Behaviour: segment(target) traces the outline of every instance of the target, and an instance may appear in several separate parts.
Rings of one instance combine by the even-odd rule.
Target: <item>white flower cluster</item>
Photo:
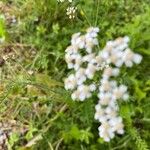
[[[108,79],[113,76],[117,76],[119,73],[119,69],[117,68],[112,69],[114,68],[109,67],[109,68],[104,69],[103,76],[99,87],[99,91],[98,95],[99,101],[95,108],[96,108],[95,119],[99,121],[101,124],[99,128],[99,134],[105,141],[109,141],[115,136],[115,132],[119,134],[123,134],[124,132],[123,128],[124,126],[122,122],[122,118],[117,115],[119,114],[117,114],[119,107],[118,109],[117,100],[120,99],[127,100],[129,96],[128,97],[127,91],[127,87],[124,85],[117,86],[117,82],[113,80]]]
[[[138,54],[133,53],[128,47],[129,37],[126,36],[122,38],[118,38],[114,41],[108,41],[105,46],[98,54],[94,53],[94,46],[98,45],[98,41],[97,36],[100,28],[94,27],[89,27],[85,35],[81,35],[81,33],[77,33],[73,35],[71,41],[71,45],[66,50],[65,60],[66,60],[69,69],[74,69],[75,73],[70,74],[69,77],[65,79],[65,88],[68,90],[74,90],[71,96],[73,100],[78,100],[83,101],[91,96],[93,92],[97,89],[97,85],[89,81],[86,83],[87,79],[92,80],[97,70],[98,71],[103,70],[101,79],[99,84],[99,91],[97,95],[99,99],[99,101],[95,108],[96,110],[95,117],[101,124],[99,128],[99,133],[100,137],[104,139],[104,141],[111,141],[109,140],[115,137],[115,133],[120,134],[124,134],[124,126],[121,118],[118,114],[119,108],[117,104],[117,100],[127,100],[129,96],[127,92],[127,87],[124,85],[118,85],[116,81],[112,79],[119,75],[121,66],[124,65],[127,67],[132,67],[133,63],[139,64],[142,60],[142,56]],[[85,84],[89,82],[89,85]]]
[[[68,6],[66,10],[66,14],[69,18],[70,19],[74,19],[75,18],[76,10],[77,12],[77,7],[73,6]],[[68,1],[70,3],[74,2],[72,1],[74,0],[56,0],[59,2],[64,3],[62,2],[67,2]]]
[[[75,17],[76,12],[77,8],[78,7],[71,6],[66,9],[67,12],[66,13],[69,18],[70,19],[74,19]]]
[[[117,104],[117,100],[121,99],[123,100],[127,100],[129,96],[127,92],[127,87],[124,85],[120,85],[118,86],[116,81],[112,80],[110,80],[111,77],[115,77],[119,75],[120,70],[119,70],[122,65],[125,64],[127,68],[128,67],[132,67],[133,63],[139,64],[140,63],[142,59],[141,55],[133,53],[128,47],[129,38],[127,37],[123,37],[125,38],[118,38],[114,41],[108,41],[104,49],[100,52],[100,56],[101,56],[103,60],[106,60],[108,64],[113,64],[114,68],[110,67],[104,69],[100,83],[98,96],[99,100],[99,101],[95,108],[96,108],[95,119],[99,121],[101,124],[99,128],[99,135],[107,142],[115,136],[115,133],[119,134],[123,134],[124,132],[122,119],[117,113],[119,109]]]
[[[71,42],[71,46],[69,46],[66,50],[65,60],[66,60],[69,69],[74,69],[75,71],[75,73],[74,74],[70,74],[66,80],[65,78],[65,88],[68,90],[74,90],[74,92],[72,94],[72,99],[74,100],[78,100],[82,101],[88,98],[92,95],[91,93],[96,90],[96,88],[95,84],[86,85],[85,83],[87,79],[91,79],[93,78],[96,71],[101,69],[100,66],[100,64],[97,58],[93,52],[92,51],[95,45],[98,45],[98,42],[97,35],[100,29],[92,27],[88,29],[86,34],[85,35],[81,35],[81,33],[77,33],[72,36]]]
[[[115,41],[109,41],[107,42],[105,47],[104,48],[100,53],[101,57],[106,60],[107,60],[107,63],[111,63],[117,67],[121,67],[124,63],[127,67],[132,67],[133,65],[133,63],[139,64],[140,63],[142,59],[141,55],[133,53],[128,46],[129,39],[130,38],[126,36],[122,38],[122,37],[117,38]]]

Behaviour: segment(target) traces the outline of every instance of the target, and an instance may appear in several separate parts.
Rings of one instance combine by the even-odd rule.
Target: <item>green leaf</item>
[[[19,134],[17,133],[12,133],[9,138],[8,145],[9,148],[11,149],[14,145],[19,139]]]
[[[146,97],[146,93],[143,91],[141,91],[143,90],[138,87],[135,88],[135,93],[138,100],[141,100]]]

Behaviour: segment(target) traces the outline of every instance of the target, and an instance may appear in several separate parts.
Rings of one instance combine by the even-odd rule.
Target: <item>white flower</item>
[[[69,19],[74,19],[75,18],[75,14],[77,9],[77,7],[71,6],[72,7],[68,7],[66,10],[67,12],[66,13],[69,17]]]
[[[69,74],[69,77],[65,79],[65,89],[68,90],[68,89],[72,90],[77,86],[77,82],[75,77],[72,73],[70,76]]]
[[[116,77],[117,76],[118,76],[120,71],[119,70],[118,68],[114,68],[112,71],[112,75]]]
[[[108,79],[111,75],[112,77],[112,69],[113,68],[109,67],[105,69],[104,68],[103,78],[106,79]]]
[[[122,118],[120,117],[116,117],[111,119],[110,120],[109,122],[112,127],[112,129],[113,131],[118,133],[119,134],[123,134],[124,132],[124,128],[123,130],[124,126],[122,122]]]
[[[71,96],[71,97],[73,100],[77,100],[79,97],[80,92],[76,90],[76,91],[73,92]]]
[[[75,75],[77,82],[78,85],[81,85],[86,79],[85,73],[85,69],[84,68],[80,68],[76,73]]]
[[[69,69],[73,68],[74,66],[74,64],[72,62],[73,60],[70,55],[66,54],[65,56],[65,60],[67,63]]]
[[[97,104],[95,107],[96,110],[95,117],[94,116],[95,120],[100,120],[100,117],[104,115],[104,108],[103,110],[100,104]]]
[[[127,36],[126,35],[123,39],[125,43],[128,43],[130,40],[131,39]]]
[[[100,122],[106,122],[107,118],[105,116],[105,112],[103,108],[102,108],[100,104],[98,104],[95,106],[96,112],[94,116],[95,120],[98,120]]]
[[[96,38],[98,34],[99,30],[99,28],[97,28],[91,27],[87,29],[87,32],[85,36],[85,43],[86,41],[85,47],[87,52],[90,53],[91,53],[94,46],[97,45],[98,45],[98,39]]]
[[[128,101],[129,97],[128,93],[125,93],[122,97],[122,99],[126,101],[127,99]]]
[[[113,48],[114,44],[114,42],[112,41],[107,41],[105,49],[106,48],[109,52],[109,50]],[[109,49],[107,49],[107,48],[108,48]]]
[[[110,140],[110,139],[114,138],[115,135],[111,127],[108,122],[103,122],[99,128],[98,127],[100,137],[101,137],[105,140],[103,141],[109,142]]]
[[[91,94],[90,87],[86,85],[82,85],[82,84],[78,86],[76,92],[75,90],[72,94],[72,99],[74,100],[78,100],[83,101],[91,96]]]
[[[100,92],[104,92],[112,90],[111,89],[111,85],[109,81],[107,80],[101,80],[101,84],[99,88]]]
[[[130,49],[126,49],[124,53],[123,58],[124,62],[127,67],[132,67],[133,66],[133,62],[134,54]]]
[[[113,90],[117,85],[117,82],[115,80],[111,80],[110,83]]]
[[[78,45],[79,49],[83,49],[85,46],[85,36],[83,35],[81,36],[76,39],[76,43],[74,44]]]
[[[108,52],[104,50],[99,53],[99,55],[104,59],[102,60],[107,60],[109,57],[109,52]]]
[[[92,79],[93,78],[96,71],[96,67],[92,64],[89,63],[85,71],[85,73],[87,77],[87,78]]]
[[[80,37],[81,33],[79,32],[72,35],[71,43],[72,45],[76,45],[76,42],[79,37]]]
[[[82,101],[86,100],[85,99],[90,97],[91,95],[90,89],[89,86],[84,85],[80,85],[80,87],[79,85],[77,91],[79,91],[79,95],[78,99]]]
[[[78,48],[74,45],[71,45],[70,47],[69,45],[65,51],[67,54],[76,54],[78,52]],[[71,41],[74,42],[74,40]]]
[[[95,84],[91,84],[89,87],[91,92],[95,91],[96,89],[96,85]]]
[[[70,69],[74,68],[75,70],[79,69],[79,68],[82,63],[82,58],[80,54],[71,54],[71,55],[67,53],[65,56],[65,59],[68,65],[69,70]]]
[[[120,57],[120,59],[116,60],[116,62],[114,63],[116,66],[117,67],[121,67],[123,65],[123,61]]]
[[[120,86],[115,88],[113,91],[113,96],[115,99],[119,99],[123,98],[123,96],[126,100],[126,95],[127,93],[126,94],[127,91],[127,87],[124,85],[120,85]],[[125,97],[124,97],[124,96],[125,96]]]
[[[117,112],[116,109],[113,108],[109,106],[105,109],[105,111],[107,119],[111,119],[117,116]]]
[[[98,31],[99,33],[99,28],[95,27],[91,27],[87,29],[87,32],[86,36],[88,37],[92,37],[93,38],[97,37]]]
[[[74,69],[77,70],[79,69],[82,63],[82,56],[81,55],[77,55],[75,59],[75,62]]]
[[[96,67],[97,72],[99,70],[103,68],[101,67],[105,68],[106,67],[106,63],[104,62],[103,61],[100,55],[97,56],[92,58],[88,58],[90,59],[90,63],[94,64]]]
[[[114,69],[110,67],[108,67],[104,69],[103,78],[106,79],[110,78],[112,76],[118,76],[119,74],[119,69],[118,68],[114,68]]]
[[[102,105],[108,105],[110,103],[111,99],[111,94],[109,93],[103,93],[102,95],[102,92],[99,96],[100,100],[99,103]]]
[[[90,62],[94,59],[95,61],[95,53],[90,53],[92,54],[85,55],[83,58],[83,62]]]
[[[141,62],[142,58],[142,56],[138,54],[134,54],[133,59],[133,61],[137,64],[139,64]]]
[[[92,50],[95,45],[98,45],[98,40],[96,38],[92,38],[91,37],[84,39],[86,40],[85,43],[86,41],[85,46],[85,48],[88,53],[92,53]]]

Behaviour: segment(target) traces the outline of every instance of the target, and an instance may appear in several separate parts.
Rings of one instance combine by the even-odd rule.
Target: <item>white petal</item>
[[[133,61],[137,64],[139,64],[141,62],[142,58],[142,56],[138,54],[134,54]]]

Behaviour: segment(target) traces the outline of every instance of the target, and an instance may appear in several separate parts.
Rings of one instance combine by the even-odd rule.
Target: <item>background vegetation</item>
[[[75,20],[69,20],[66,14],[67,3],[59,3],[55,0],[2,0],[0,3],[0,14],[5,16],[6,20],[0,19],[0,37],[6,37],[6,41],[0,45],[0,121],[16,120],[19,126],[24,131],[20,133],[20,129],[9,136],[6,143],[9,149],[20,150],[76,150],[139,150],[148,150],[150,147],[150,59],[150,0],[77,0],[73,2],[78,8]],[[110,143],[105,143],[98,135],[98,129],[99,124],[94,120],[95,106],[97,100],[96,95],[83,103],[79,102],[73,102],[68,92],[64,90],[63,83],[64,78],[67,76],[68,72],[66,64],[64,60],[64,54],[65,48],[69,45],[71,36],[75,32],[83,31],[90,26],[98,26],[101,31],[99,35],[100,47],[103,47],[108,40],[121,36],[128,35],[131,39],[130,46],[134,52],[140,53],[143,57],[142,63],[130,69],[123,68],[120,76],[117,82],[123,83],[129,87],[130,96],[129,101],[120,104],[120,115],[123,117],[125,125],[125,134],[114,138]]]

